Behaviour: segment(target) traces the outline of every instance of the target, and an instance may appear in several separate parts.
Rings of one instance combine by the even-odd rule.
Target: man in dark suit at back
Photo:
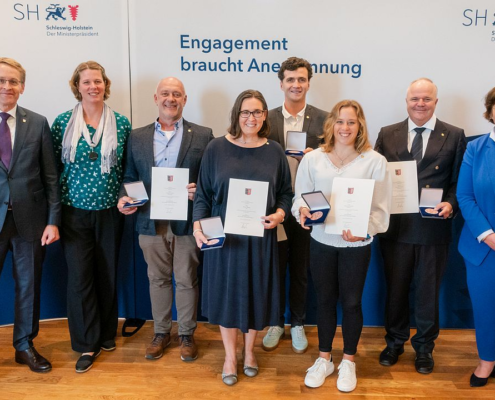
[[[458,209],[456,194],[457,180],[466,144],[464,131],[437,119],[434,113],[438,101],[436,84],[425,77],[411,83],[407,92],[406,102],[409,118],[404,121],[381,129],[376,143],[375,150],[386,157],[389,162],[406,161],[417,161],[418,186],[419,194],[422,188],[443,188],[443,200],[434,208],[443,219],[422,218],[419,213],[391,215],[388,231],[380,236],[380,245],[384,261],[387,290],[385,317],[386,339],[387,346],[380,355],[380,365],[393,366],[404,351],[404,344],[410,337],[409,316],[409,293],[412,282],[414,289],[414,303],[417,332],[411,339],[411,343],[416,353],[415,365],[417,372],[427,374],[433,372],[434,362],[432,355],[435,340],[439,334],[439,294],[441,280],[447,264],[449,243],[451,242],[451,219]]]
[[[307,284],[307,275],[309,255],[310,232],[302,228],[291,214],[278,229],[284,229],[288,240],[279,241],[280,277],[281,286],[280,309],[280,318],[278,326],[270,327],[263,341],[263,350],[270,351],[277,348],[280,340],[285,334],[284,326],[285,322],[286,286],[285,287],[287,269],[289,269],[290,282],[289,289],[289,305],[291,316],[291,326],[292,348],[297,353],[304,353],[307,349],[308,344],[304,329],[304,325],[306,310]],[[279,143],[285,150],[287,141],[287,131],[299,131],[306,132],[306,146],[304,153],[311,151],[319,146],[320,141],[319,137],[323,132],[323,123],[328,113],[306,103],[306,95],[310,87],[310,83],[313,73],[311,63],[301,58],[291,57],[283,62],[278,73],[281,89],[284,93],[285,97],[283,105],[269,111],[268,116],[271,126],[271,130],[269,138]],[[300,158],[288,157],[293,187]]]
[[[132,131],[128,141],[126,167],[123,183],[143,181],[147,194],[151,195],[152,167],[189,168],[189,183],[187,187],[189,192],[188,217],[187,221],[150,220],[150,201],[140,207],[123,208],[124,204],[132,200],[122,185],[118,207],[125,216],[137,212],[136,230],[139,234],[139,243],[148,266],[148,275],[150,283],[150,293],[154,323],[154,336],[146,351],[145,358],[152,360],[162,357],[164,350],[171,342],[173,292],[172,283],[172,274],[175,278],[176,288],[175,294],[181,349],[181,360],[186,361],[194,361],[198,354],[193,334],[196,328],[198,294],[197,269],[199,262],[199,252],[192,232],[192,205],[202,157],[206,147],[213,138],[212,130],[187,121],[181,116],[188,97],[181,81],[175,78],[166,78],[159,81],[154,98],[159,115],[156,121],[149,125]]]
[[[24,91],[26,74],[24,68],[15,60],[8,58],[0,58],[0,245],[0,273],[8,251],[12,251],[13,274],[15,282],[15,309],[14,332],[15,362],[27,365],[33,372],[48,372],[52,368],[50,362],[40,355],[34,347],[33,342],[39,331],[41,274],[44,252],[42,247],[59,239],[58,227],[60,223],[61,211],[57,171],[50,129],[45,117],[16,105],[19,97]]]

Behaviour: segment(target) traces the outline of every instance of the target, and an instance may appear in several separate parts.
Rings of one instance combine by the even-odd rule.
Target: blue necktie
[[[422,134],[426,128],[415,128],[416,134],[413,141],[411,149],[411,153],[412,157],[416,160],[417,164],[422,160],[423,154],[423,141]]]
[[[9,168],[12,156],[12,147],[11,134],[10,129],[6,121],[12,116],[9,114],[4,112],[0,112],[1,121],[0,124],[0,158],[3,163],[7,169]]]

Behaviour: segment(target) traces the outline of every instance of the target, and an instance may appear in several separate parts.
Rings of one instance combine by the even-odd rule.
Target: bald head
[[[407,111],[411,120],[418,126],[420,127],[427,123],[431,119],[434,114],[437,102],[438,102],[437,95],[438,90],[435,84],[429,78],[420,78],[420,79],[413,81],[408,88],[406,97]]]
[[[183,83],[178,79],[174,77],[166,77],[159,81],[155,93],[158,93],[159,89],[164,86],[167,87],[174,87],[179,88],[180,86],[180,89],[185,96],[185,89]]]
[[[158,83],[154,97],[155,103],[157,105],[159,113],[159,120],[163,128],[173,126],[173,124],[182,118],[183,109],[187,101],[187,97],[183,83],[178,79],[174,77],[168,77],[163,79]]]

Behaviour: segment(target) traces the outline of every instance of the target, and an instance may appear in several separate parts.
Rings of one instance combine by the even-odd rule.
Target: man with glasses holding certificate
[[[158,119],[151,124],[132,131],[128,141],[126,169],[123,183],[142,181],[148,194],[151,193],[152,167],[175,168],[188,168],[189,172],[187,220],[155,220],[150,218],[151,204],[153,200],[139,207],[123,207],[133,200],[122,187],[118,208],[126,216],[137,212],[136,229],[139,234],[139,243],[148,266],[148,273],[155,335],[146,350],[145,358],[152,360],[162,357],[164,350],[171,342],[173,290],[172,285],[172,274],[176,283],[176,301],[181,349],[181,360],[186,361],[194,361],[198,354],[193,335],[196,328],[198,294],[197,279],[198,254],[192,228],[192,201],[194,197],[199,170],[204,150],[213,137],[211,129],[188,122],[182,116],[187,97],[183,84],[176,78],[170,77],[159,81],[154,97],[158,109]],[[168,177],[168,182],[175,178]]]
[[[279,233],[280,278],[281,286],[280,295],[280,318],[278,326],[271,326],[263,340],[262,348],[268,352],[278,347],[280,339],[285,336],[285,328],[286,288],[285,284],[287,271],[289,269],[290,280],[289,293],[289,306],[291,317],[291,326],[292,348],[297,353],[303,353],[307,350],[308,344],[304,329],[304,323],[306,311],[307,289],[307,272],[308,268],[310,235],[297,222],[293,216],[289,214],[280,229],[285,231],[288,240],[281,240]],[[304,154],[314,149],[318,148],[327,112],[321,110],[306,103],[306,96],[310,86],[310,80],[313,74],[312,68],[308,61],[295,57],[291,57],[282,63],[278,76],[280,80],[280,86],[285,96],[283,106],[268,111],[268,117],[271,127],[270,139],[280,143],[284,150],[288,150],[288,135],[302,135],[306,137],[305,146],[295,150],[300,150],[299,154]],[[301,156],[288,156],[293,188],[297,170]]]
[[[424,188],[437,188],[443,190],[443,199],[432,209],[442,218],[423,218],[420,213],[391,215],[389,229],[380,238],[380,244],[384,261],[387,290],[385,321],[387,347],[380,354],[380,365],[393,366],[404,351],[404,344],[410,337],[409,314],[409,296],[410,286],[414,281],[415,293],[415,319],[417,332],[410,341],[416,353],[415,366],[418,373],[428,374],[433,371],[434,363],[432,355],[435,340],[439,334],[439,293],[441,280],[448,260],[448,250],[451,239],[451,218],[458,208],[456,196],[457,180],[466,144],[463,130],[438,120],[434,114],[437,102],[437,87],[430,79],[422,78],[411,83],[407,92],[406,102],[409,118],[396,124],[381,129],[374,149],[387,158],[387,162],[416,161],[419,193]]]

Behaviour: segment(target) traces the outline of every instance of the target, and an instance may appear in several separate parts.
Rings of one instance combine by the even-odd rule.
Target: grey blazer
[[[18,106],[16,116],[16,129],[12,157],[9,169],[0,161],[0,229],[3,227],[10,199],[14,219],[19,235],[26,241],[40,240],[46,225],[60,225],[61,217],[61,207],[58,177],[51,132],[46,118],[31,111]]]
[[[149,196],[151,195],[151,172],[154,165],[153,139],[155,127],[155,122],[144,127],[133,130],[129,137],[127,145],[126,165],[123,183],[138,181],[143,181],[144,185]],[[188,122],[184,118],[183,123],[183,135],[176,166],[178,168],[189,168],[189,183],[197,183],[201,161],[204,151],[209,142],[214,138],[211,129]],[[137,209],[136,231],[140,234],[149,235],[156,235],[154,220],[150,220],[150,201]],[[170,225],[174,234],[180,236],[192,234],[192,208],[193,202],[189,200],[188,209],[188,221],[170,221]],[[122,184],[119,197],[126,196],[126,191]]]
[[[322,140],[318,138],[323,132],[323,125],[328,113],[322,110],[307,104],[306,107],[303,126],[303,131],[307,133],[307,138],[306,147],[310,147],[314,149],[318,148]],[[269,138],[279,143],[285,151],[284,118],[282,112],[282,106],[268,111],[268,117],[270,124],[270,134]]]
[[[466,145],[465,133],[462,129],[443,122],[437,119],[435,127],[430,135],[424,157],[418,165],[418,189],[420,194],[422,188],[443,188],[443,201],[449,202],[452,206],[455,213],[458,209],[458,204],[456,196],[457,181]],[[441,220],[422,218],[419,212],[414,214],[399,214],[391,215],[389,228],[386,233],[380,234],[385,238],[405,243],[425,245],[448,244],[451,240],[451,219]],[[399,123],[381,128],[375,146],[375,150],[386,158],[388,162],[405,161],[412,161],[413,157],[408,150],[408,119]]]

